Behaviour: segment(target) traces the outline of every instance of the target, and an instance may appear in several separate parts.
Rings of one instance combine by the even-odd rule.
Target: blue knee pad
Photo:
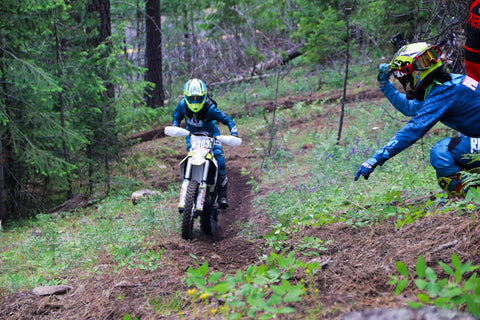
[[[480,149],[480,138],[471,138],[461,135],[463,136],[452,138],[444,138],[435,144],[431,151],[430,158],[431,165],[435,168],[438,176],[443,177],[448,177],[456,174],[460,171],[480,167],[480,163],[479,161],[472,163],[470,158],[464,158],[464,155],[478,153]]]
[[[452,154],[449,151],[448,147],[452,138],[444,138],[436,143],[433,147],[430,154],[430,162],[436,171],[438,177],[446,177],[454,175],[460,171],[461,167],[456,164]]]
[[[217,161],[218,167],[218,174],[221,175],[226,175],[226,164],[223,152],[221,145],[215,145],[213,149],[213,152],[215,157]]]
[[[186,144],[186,148],[187,152],[189,152],[191,148],[190,137],[191,136],[186,136],[185,139]]]

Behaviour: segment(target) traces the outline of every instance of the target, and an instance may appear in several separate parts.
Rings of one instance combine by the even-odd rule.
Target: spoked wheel
[[[189,182],[186,194],[185,201],[185,205],[183,213],[182,222],[182,238],[186,240],[191,240],[193,237],[193,228],[195,216],[194,210],[195,204],[195,200],[197,195],[199,183],[194,180]]]
[[[201,229],[203,233],[207,235],[216,236],[217,222],[217,218],[218,212],[212,200],[211,202],[212,196],[210,195],[206,196],[209,198],[206,202],[205,206],[200,218]]]

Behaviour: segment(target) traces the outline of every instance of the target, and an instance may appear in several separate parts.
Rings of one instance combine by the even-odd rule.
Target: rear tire
[[[193,228],[195,216],[194,207],[195,209],[195,200],[197,195],[199,183],[197,181],[191,180],[188,185],[185,200],[185,206],[183,211],[182,224],[182,228],[181,232],[182,234],[182,238],[186,240],[191,240],[193,237]]]
[[[216,236],[217,222],[217,218],[218,212],[216,208],[215,209],[215,204],[213,203],[211,195],[206,196],[210,199],[206,203],[203,211],[200,218],[201,229],[204,234],[213,236],[214,237]]]

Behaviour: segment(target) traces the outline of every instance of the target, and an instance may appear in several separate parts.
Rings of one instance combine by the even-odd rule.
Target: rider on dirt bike
[[[377,165],[383,165],[386,161],[410,146],[423,136],[439,121],[451,128],[460,132],[459,136],[452,138],[445,138],[436,143],[431,151],[430,161],[437,174],[437,180],[441,188],[446,191],[451,198],[464,197],[467,191],[463,182],[464,178],[459,171],[480,167],[480,161],[472,162],[470,158],[462,157],[467,154],[478,154],[480,149],[480,86],[478,82],[468,76],[448,73],[444,70],[440,56],[440,49],[436,46],[432,46],[424,42],[406,44],[398,50],[390,64],[383,64],[379,66],[378,80],[380,84],[380,89],[392,104],[405,115],[413,117],[385,146],[376,151],[374,155],[361,165],[355,176],[356,181],[361,175],[367,180]],[[389,80],[392,73],[398,79],[407,94],[400,93]]]
[[[236,126],[233,120],[228,116],[217,108],[216,102],[207,96],[207,88],[204,82],[198,79],[191,79],[186,82],[184,86],[184,98],[179,102],[173,115],[172,126],[179,126],[182,120],[185,119],[186,125],[186,129],[193,133],[205,133],[209,135],[216,136],[220,135],[220,132],[214,121],[218,121],[229,127],[231,135],[236,136],[238,135]],[[228,180],[226,174],[226,165],[221,144],[218,142],[213,149],[214,155],[218,164],[218,174],[217,187],[219,191],[219,196],[218,203],[221,209],[225,209],[228,207],[227,194],[227,188]],[[190,151],[190,137],[186,136],[186,143],[187,151]]]

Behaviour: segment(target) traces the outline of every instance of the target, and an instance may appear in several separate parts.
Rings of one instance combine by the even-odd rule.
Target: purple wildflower
[[[370,148],[369,147],[365,150],[364,155],[365,153],[365,157],[368,157],[370,152]]]

